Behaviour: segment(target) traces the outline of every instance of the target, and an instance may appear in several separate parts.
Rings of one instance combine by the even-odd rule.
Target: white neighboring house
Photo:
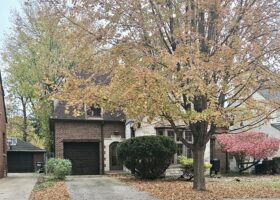
[[[256,127],[249,130],[251,132],[263,132],[267,134],[268,136],[280,139],[280,110],[278,110],[271,114],[270,119],[264,121],[260,123],[260,125]],[[253,97],[253,98],[261,100],[264,100],[271,99],[271,98],[278,100],[276,101],[280,101],[280,93],[272,95],[274,96],[272,98],[269,94],[268,91],[264,90],[254,94]],[[229,157],[229,167],[230,171],[238,171],[238,168],[235,161],[234,157],[230,156]],[[274,157],[280,157],[280,148],[277,153],[276,153]],[[247,122],[243,123],[246,124],[246,123]]]
[[[280,139],[280,110],[278,110],[271,115],[271,119],[264,123],[260,126],[251,130],[251,131],[262,132],[266,133],[267,134],[272,137]],[[258,93],[254,96],[257,98],[265,99],[269,98],[268,94],[264,92],[260,93],[262,94]],[[274,156],[280,156],[280,149],[279,149],[276,155]],[[278,97],[279,101],[280,101],[280,96]]]
[[[128,119],[126,123],[126,138],[128,138],[149,135],[163,135],[173,137],[177,144],[178,150],[174,158],[174,162],[176,165],[176,159],[178,155],[184,155],[188,157],[188,158],[192,158],[192,151],[182,144],[182,142],[178,141],[174,132],[168,122],[161,121],[153,122],[155,123],[150,123],[144,120],[140,123],[136,123],[132,120]],[[254,131],[263,132],[267,134],[272,137],[280,139],[280,111],[279,111],[272,114],[271,119],[261,123],[261,125],[256,128],[251,129],[250,131]],[[210,145],[210,140],[207,144],[205,152],[205,161],[210,162],[210,158],[217,158],[221,160],[221,165],[225,165],[226,161],[222,160],[227,158],[224,153],[223,154],[218,146],[214,144]],[[182,132],[185,139],[187,138],[190,141],[192,141],[192,137],[189,129],[182,124],[178,124],[178,127],[181,127]],[[228,156],[228,161],[229,167],[231,171],[236,171],[237,169],[236,163],[233,157]],[[262,100],[269,98],[269,95],[264,91],[254,94],[254,98]],[[222,171],[225,172],[225,166],[221,166]],[[276,156],[280,156],[280,150],[279,150]],[[280,99],[280,93],[279,95],[279,101]],[[212,150],[209,149],[212,148]]]
[[[144,119],[141,123],[136,123],[132,120],[127,120],[126,125],[126,138],[127,138],[152,135],[161,135],[170,137],[174,139],[177,145],[177,152],[174,156],[173,164],[177,164],[177,156],[182,155],[183,155],[189,158],[192,158],[192,151],[184,145],[182,143],[179,139],[177,139],[176,135],[171,127],[168,122],[163,121],[159,120],[155,122],[151,123]],[[178,123],[177,126],[181,132],[182,136],[189,141],[192,142],[192,138],[191,131],[185,125]],[[208,143],[206,147],[205,156],[205,161],[210,162],[210,143]]]

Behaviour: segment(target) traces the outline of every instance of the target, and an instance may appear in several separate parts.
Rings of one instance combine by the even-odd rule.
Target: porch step
[[[170,167],[166,170],[165,175],[165,177],[179,177],[181,176],[183,172],[181,171],[183,170],[182,165],[181,165],[175,164],[177,165],[173,165],[169,166]]]
[[[105,172],[105,174],[110,175],[115,175],[122,174],[126,174],[130,173],[130,172],[123,170],[112,170],[114,171],[109,171]]]

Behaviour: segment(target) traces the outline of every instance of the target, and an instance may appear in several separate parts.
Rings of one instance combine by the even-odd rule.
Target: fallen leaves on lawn
[[[126,183],[137,188],[138,190],[147,192],[152,196],[156,197],[163,200],[221,200],[225,198],[280,198],[280,179],[275,180],[272,178],[252,178],[254,179],[246,178],[241,178],[240,182],[235,181],[234,178],[227,178],[217,179],[213,181],[210,179],[208,179],[207,186],[207,191],[201,192],[196,191],[192,189],[192,182],[189,182],[177,180],[163,180],[147,181],[135,179],[134,177],[125,176],[117,176],[117,178]]]
[[[34,189],[30,197],[30,200],[69,200],[70,198],[66,187],[65,182],[62,181],[54,183],[55,184],[50,187],[43,189],[37,190],[39,189]]]

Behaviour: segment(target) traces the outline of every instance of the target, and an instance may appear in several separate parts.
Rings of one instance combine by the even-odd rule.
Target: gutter
[[[46,150],[7,150],[7,152],[27,152],[40,153],[46,153]]]
[[[56,143],[55,138],[55,121],[51,118],[49,118],[49,126],[50,136],[53,138],[51,138],[53,141],[52,140],[53,144],[51,146],[52,149],[50,149],[50,151],[51,155],[53,153],[53,157],[55,158],[56,156],[56,154],[55,141]],[[52,150],[54,151],[52,152],[51,150]],[[52,158],[52,155],[51,156]]]

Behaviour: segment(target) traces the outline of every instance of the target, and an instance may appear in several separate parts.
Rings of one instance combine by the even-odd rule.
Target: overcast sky
[[[0,0],[0,47],[2,48],[4,37],[5,32],[7,35],[9,32],[9,27],[11,27],[11,21],[10,23],[11,15],[11,11],[14,10],[19,10],[22,1],[24,0]],[[3,69],[3,66],[1,66],[4,63],[0,62],[0,70],[1,69]],[[0,60],[1,62],[1,58],[0,56]]]

